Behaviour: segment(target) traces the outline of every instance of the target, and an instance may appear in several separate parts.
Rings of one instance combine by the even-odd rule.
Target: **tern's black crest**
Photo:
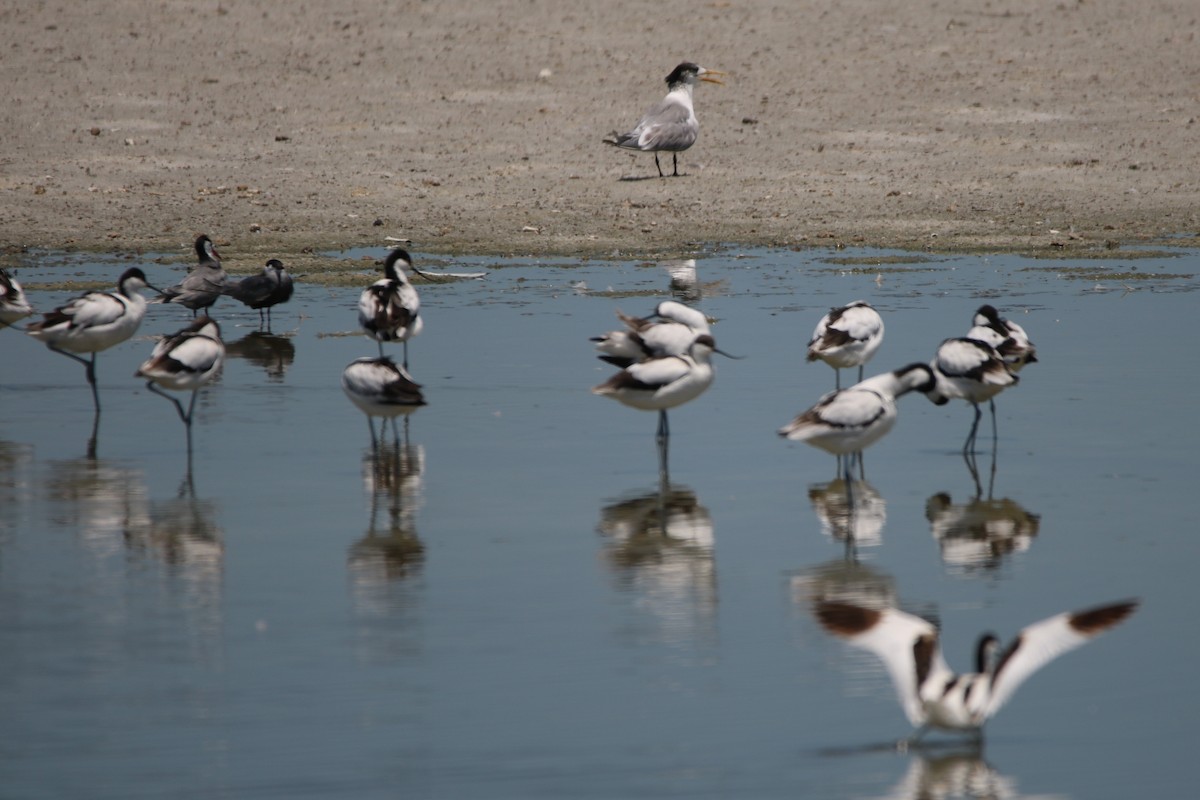
[[[666,82],[670,88],[685,82],[689,76],[694,77],[699,73],[700,68],[697,64],[690,62],[681,63],[667,76]]]

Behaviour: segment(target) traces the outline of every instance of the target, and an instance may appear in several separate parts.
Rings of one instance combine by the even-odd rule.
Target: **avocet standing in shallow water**
[[[627,406],[638,409],[659,412],[658,439],[661,443],[669,438],[668,410],[693,400],[710,387],[715,376],[711,360],[712,353],[726,354],[717,349],[714,338],[707,333],[695,338],[686,354],[652,359],[633,364],[592,389],[594,394],[610,397]]]
[[[882,318],[875,309],[864,301],[854,301],[842,307],[831,309],[818,323],[810,339],[807,350],[807,361],[821,360],[835,369],[835,388],[840,390],[840,369],[858,366],[858,380],[863,381],[863,366],[869,361],[881,344],[884,336],[884,324]]]
[[[384,266],[385,277],[375,282],[361,293],[358,308],[360,325],[367,335],[379,342],[379,355],[383,358],[383,342],[398,341],[404,344],[403,366],[407,369],[407,340],[420,334],[423,328],[419,297],[417,292],[405,275],[404,268],[414,269],[409,252],[397,247],[388,254]]]
[[[179,304],[192,310],[195,317],[201,309],[206,310],[214,304],[224,291],[227,276],[221,264],[220,257],[208,235],[201,235],[195,240],[194,247],[198,261],[181,282],[161,292],[161,296],[153,302]]]
[[[779,435],[790,440],[801,441],[841,457],[857,454],[884,436],[894,427],[897,417],[896,398],[914,390],[926,392],[935,387],[934,373],[926,364],[914,363],[894,371],[874,376],[846,389],[829,393],[778,431]],[[845,458],[845,477],[848,489],[850,485],[850,458]]]
[[[649,109],[631,131],[620,135],[614,132],[603,139],[605,143],[628,149],[653,152],[660,178],[664,176],[658,156],[659,151],[672,152],[673,175],[678,176],[677,153],[689,149],[698,138],[699,124],[694,110],[693,92],[697,80],[719,84],[723,82],[713,76],[725,74],[718,71],[706,69],[690,62],[682,62],[665,78],[669,91],[662,101]]]
[[[1021,370],[1026,364],[1037,362],[1036,348],[1020,325],[1000,316],[996,308],[986,303],[978,309],[973,319],[973,325],[966,337],[986,342],[998,352],[1011,371],[1015,373]]]
[[[264,311],[266,326],[270,329],[271,309],[275,305],[287,302],[292,297],[294,290],[294,282],[281,261],[277,259],[269,259],[260,274],[247,277],[224,288],[224,293],[235,298],[249,307],[259,311],[261,327],[264,321]]]
[[[99,413],[100,407],[95,370],[96,354],[130,338],[140,325],[146,311],[146,301],[138,290],[145,288],[156,289],[148,283],[142,269],[134,267],[127,270],[121,275],[115,292],[88,292],[45,314],[43,318],[28,325],[25,330],[32,336],[43,342],[52,350],[75,360],[85,366],[87,380],[92,390],[95,408]],[[90,360],[77,354],[90,354]]]
[[[1024,628],[1003,653],[996,657],[999,641],[992,633],[981,636],[976,647],[976,672],[956,674],[948,667],[940,651],[938,627],[928,621],[893,608],[867,608],[845,603],[824,601],[817,604],[815,614],[822,627],[854,646],[874,653],[886,666],[908,720],[919,730],[899,743],[904,746],[915,743],[931,728],[968,733],[981,741],[985,722],[993,717],[1027,678],[1055,658],[1078,647],[1127,618],[1138,607],[1138,600],[1128,600],[1081,611],[1061,613]]]
[[[700,311],[675,301],[665,301],[658,304],[650,315],[643,318],[634,317],[617,312],[617,316],[627,327],[622,330],[615,330],[591,339],[602,354],[599,359],[623,368],[648,359],[684,355],[699,335],[710,333],[707,317]]]
[[[994,397],[1006,388],[1016,384],[1019,380],[992,345],[976,339],[962,337],[947,339],[940,345],[930,365],[937,380],[936,387],[924,394],[937,405],[943,405],[950,399],[963,399],[974,407],[974,420],[963,448],[964,453],[973,453],[981,411],[979,404],[985,400],[990,403],[993,425],[993,443],[996,438],[996,429]]]
[[[223,365],[225,353],[218,323],[207,316],[195,318],[190,325],[174,334],[162,338],[155,346],[150,357],[135,371],[135,377],[147,378],[147,388],[172,402],[186,427],[188,448],[190,454],[192,441],[191,432],[194,412],[198,391],[214,379]],[[190,391],[192,395],[186,414],[177,398],[165,393],[164,389],[183,392]]]
[[[5,269],[0,269],[0,327],[6,327],[34,313],[33,309],[30,305],[20,284]]]
[[[388,357],[377,358],[363,357],[351,362],[344,370],[342,376],[342,387],[347,396],[367,417],[373,445],[378,443],[372,418],[377,416],[393,420],[393,435],[398,440],[394,417],[402,415],[406,416],[426,404],[419,384],[415,383],[404,368],[396,364]]]

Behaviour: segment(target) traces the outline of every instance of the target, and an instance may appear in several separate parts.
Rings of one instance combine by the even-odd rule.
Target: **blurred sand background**
[[[212,234],[229,262],[253,271],[266,254],[300,258],[307,252],[409,239],[415,251],[565,255],[677,256],[705,243],[1100,252],[1198,232],[1200,56],[1196,36],[1200,5],[1188,0],[910,0],[565,2],[561,0],[326,0],[308,3],[258,0],[36,2],[0,1],[0,62],[5,96],[0,113],[0,248],[9,258],[27,248],[189,252],[196,233]],[[628,129],[665,91],[664,77],[682,59],[727,72],[726,85],[697,87],[700,141],[680,158],[684,177],[658,179],[652,156],[608,148],[600,139],[613,129]]]

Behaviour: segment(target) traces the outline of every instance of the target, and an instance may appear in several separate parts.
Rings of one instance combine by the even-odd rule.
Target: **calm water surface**
[[[852,252],[720,251],[698,260],[701,297],[720,347],[745,359],[717,360],[718,380],[704,397],[672,413],[671,485],[660,495],[652,416],[588,393],[613,370],[595,359],[587,338],[613,327],[615,309],[642,315],[671,294],[661,265],[618,261],[422,260],[434,270],[487,271],[487,278],[420,285],[427,329],[410,347],[410,368],[430,401],[376,454],[365,421],[339,388],[342,367],[377,347],[354,332],[357,291],[303,283],[264,337],[254,313],[227,299],[214,307],[231,353],[220,382],[200,396],[190,482],[182,427],[172,408],[130,376],[160,335],[187,324],[186,309],[152,305],[138,337],[99,356],[103,410],[93,447],[91,399],[80,367],[15,330],[0,331],[0,793],[13,798],[330,798],[917,797],[956,786],[960,796],[1102,798],[1194,796],[1192,753],[1200,732],[1195,681],[1197,589],[1195,351],[1200,253],[1186,249],[1157,258],[1061,261]],[[904,397],[896,430],[867,453],[856,561],[847,560],[833,458],[773,432],[834,385],[830,368],[803,362],[803,344],[826,309],[861,297],[884,313],[888,335],[869,372],[927,360],[943,337],[964,335],[976,306],[990,301],[1027,328],[1041,357],[998,402],[999,448],[981,433],[980,487],[957,452],[971,420],[969,406]],[[851,591],[939,619],[950,665],[967,669],[976,634],[991,628],[1003,635],[1059,611],[1137,595],[1145,604],[1127,624],[1038,673],[990,725],[984,753],[953,747],[903,754],[874,747],[910,731],[881,666],[825,634],[811,616],[811,597]],[[114,281],[127,261],[86,262],[45,254],[19,269],[34,306],[46,311],[71,295],[37,288],[71,274]],[[169,286],[182,268],[149,263],[150,281]],[[989,539],[963,528],[962,519],[988,519]]]

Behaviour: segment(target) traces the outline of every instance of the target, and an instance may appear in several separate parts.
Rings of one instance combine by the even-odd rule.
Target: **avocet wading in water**
[[[884,336],[884,323],[878,312],[866,302],[859,300],[831,310],[821,318],[814,330],[807,347],[807,361],[822,360],[835,370],[835,388],[840,389],[840,369],[858,366],[858,380],[863,381],[863,366],[869,361],[881,344]]]
[[[973,325],[966,337],[986,342],[996,350],[1014,374],[1019,371],[1027,364],[1037,362],[1036,349],[1023,328],[1018,324],[1000,316],[995,307],[985,304],[978,309],[973,319]]]
[[[997,436],[995,414],[994,397],[1006,388],[1017,383],[1019,379],[1010,369],[998,352],[990,344],[976,339],[962,337],[943,340],[930,364],[937,381],[933,389],[924,393],[936,405],[943,405],[950,399],[963,399],[974,407],[974,420],[963,447],[963,454],[974,453],[977,430],[982,413],[979,404],[986,400],[991,408],[993,427],[993,450]]]
[[[190,325],[171,335],[162,337],[155,346],[150,356],[135,373],[135,377],[147,378],[147,390],[166,398],[173,403],[186,429],[189,455],[192,447],[192,424],[198,391],[212,381],[220,371],[225,357],[225,347],[220,337],[220,329],[217,322],[206,316],[201,316],[192,321]],[[186,413],[178,399],[166,393],[163,389],[182,392],[191,391],[191,398]]]
[[[642,318],[625,315],[618,311],[617,316],[627,327],[622,330],[615,330],[591,339],[600,353],[600,359],[622,368],[649,359],[686,354],[697,336],[710,333],[708,318],[701,312],[677,301],[665,301],[659,303],[649,316]]]
[[[383,357],[383,342],[399,341],[404,347],[403,366],[408,368],[407,341],[421,333],[423,326],[418,293],[409,281],[404,271],[405,267],[421,274],[413,265],[409,253],[400,247],[389,252],[384,265],[385,277],[376,281],[361,293],[358,306],[359,322],[365,333],[379,343],[379,355]]]
[[[227,276],[221,264],[220,257],[211,239],[206,235],[201,235],[194,241],[194,248],[197,258],[197,262],[180,283],[162,291],[153,302],[179,304],[192,310],[194,318],[202,310],[206,310],[214,304],[224,291]]]
[[[628,149],[653,152],[660,177],[664,177],[658,155],[660,151],[672,153],[673,176],[678,176],[677,154],[690,148],[698,138],[699,124],[694,110],[693,93],[697,80],[719,84],[723,82],[713,76],[726,74],[704,68],[690,62],[682,62],[667,77],[668,92],[662,101],[648,109],[633,129],[623,134],[613,133],[603,139],[605,143]]]
[[[34,313],[20,284],[5,269],[0,269],[0,328],[8,326]]]
[[[273,258],[267,261],[260,274],[247,277],[224,288],[224,293],[238,300],[250,308],[258,310],[260,318],[260,327],[264,322],[264,310],[266,327],[270,329],[271,307],[289,301],[294,292],[294,282],[281,261]]]
[[[349,399],[367,416],[373,447],[378,445],[373,419],[377,416],[385,418],[380,430],[381,435],[388,419],[392,420],[394,440],[399,441],[394,418],[402,415],[407,416],[426,404],[419,384],[415,383],[404,368],[396,364],[388,357],[377,358],[363,357],[351,362],[344,370],[342,376],[342,387]]]
[[[649,359],[629,366],[592,390],[594,394],[612,398],[623,404],[640,410],[657,411],[659,418],[656,439],[659,446],[660,474],[665,475],[667,471],[667,445],[669,438],[669,427],[667,411],[695,399],[710,387],[715,376],[710,356],[715,353],[733,357],[717,349],[714,338],[707,333],[696,337],[685,354]]]
[[[898,743],[902,748],[916,743],[932,728],[968,734],[982,742],[984,724],[1007,702],[1026,679],[1055,658],[1082,645],[1126,619],[1138,607],[1138,600],[1128,600],[1085,610],[1061,613],[1024,628],[1007,648],[997,656],[999,641],[992,633],[982,635],[977,642],[975,672],[955,674],[945,662],[940,649],[938,628],[932,622],[893,608],[868,608],[842,602],[822,601],[814,609],[817,620],[829,632],[846,640],[850,645],[872,652],[886,667],[906,716],[918,731]]]
[[[25,329],[33,337],[43,342],[51,349],[84,365],[97,413],[100,409],[95,367],[97,353],[110,348],[130,338],[141,324],[146,308],[146,300],[138,291],[144,288],[157,289],[149,284],[142,270],[135,267],[126,270],[120,277],[115,292],[88,292],[45,314],[42,319],[28,324]],[[90,354],[87,360],[79,354]]]
[[[826,394],[813,406],[802,413],[778,431],[779,436],[795,441],[801,441],[836,455],[844,464],[844,475],[848,491],[851,485],[850,469],[851,457],[885,436],[894,426],[897,418],[896,398],[912,391],[928,392],[936,386],[933,370],[925,364],[913,363],[894,371],[874,376],[853,386]]]

